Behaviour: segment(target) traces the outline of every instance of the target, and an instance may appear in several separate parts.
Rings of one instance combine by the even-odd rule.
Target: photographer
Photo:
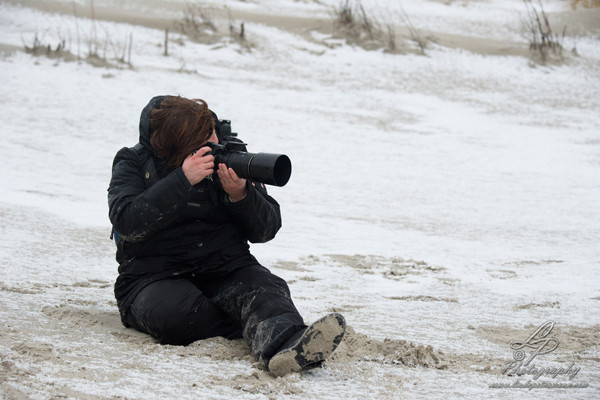
[[[113,163],[112,176],[108,191],[109,213],[116,240],[119,275],[115,284],[115,294],[123,324],[149,334],[165,344],[186,345],[196,340],[218,336],[231,339],[243,337],[250,347],[253,355],[265,364],[274,375],[281,375],[318,366],[339,345],[345,330],[345,321],[340,314],[329,314],[307,327],[292,301],[287,283],[259,264],[250,252],[248,242],[261,243],[271,240],[282,225],[279,204],[268,195],[264,185],[241,178],[223,163],[216,165],[207,142],[219,143],[221,130],[219,120],[203,100],[191,100],[176,96],[156,96],[141,112],[139,144],[131,148],[123,148],[117,153]]]

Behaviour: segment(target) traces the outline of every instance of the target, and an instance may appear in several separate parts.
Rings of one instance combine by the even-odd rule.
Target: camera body
[[[283,154],[263,153],[250,153],[246,151],[246,144],[236,138],[237,134],[231,132],[231,124],[229,120],[220,120],[220,127],[219,144],[209,142],[205,145],[211,148],[211,153],[215,158],[215,166],[223,162],[228,168],[232,168],[239,177],[266,184],[278,186],[284,186],[289,181],[291,174],[291,163],[290,158]]]

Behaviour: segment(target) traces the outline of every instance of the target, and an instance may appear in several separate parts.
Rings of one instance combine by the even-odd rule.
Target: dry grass
[[[23,46],[26,53],[36,56],[43,56],[60,60],[69,61],[84,61],[93,65],[112,68],[121,68],[126,67],[131,68],[131,50],[133,38],[130,34],[123,42],[114,40],[107,34],[102,41],[89,39],[83,39],[88,46],[88,53],[83,57],[72,52],[70,46],[70,40],[60,38],[55,40],[54,42],[46,40],[43,35],[35,34],[33,39],[28,43],[22,38]]]
[[[187,36],[194,41],[206,43],[207,42],[215,42],[215,34],[219,31],[214,23],[210,12],[204,6],[197,4],[188,4],[186,8],[183,12],[182,18],[176,25],[180,32]]]
[[[527,17],[524,21],[524,26],[528,37],[530,50],[534,59],[538,60],[542,63],[546,63],[551,57],[559,60],[563,60],[563,44],[566,31],[566,25],[563,29],[561,34],[557,34],[553,29],[545,11],[541,0],[530,4],[527,0],[523,0],[527,13]]]
[[[54,58],[59,57],[64,57],[71,54],[66,48],[67,44],[65,39],[59,39],[55,46],[45,41],[43,36],[41,37],[36,33],[31,43],[26,43],[24,39],[21,37],[25,51],[30,54],[37,55],[43,55]]]
[[[575,9],[579,6],[581,6],[585,8],[593,8],[600,7],[600,0],[571,0],[571,6],[574,10]]]
[[[183,12],[183,16],[181,20],[175,23],[175,26],[178,31],[193,41],[206,44],[215,44],[228,37],[230,42],[238,43],[241,51],[249,51],[254,46],[247,38],[247,31],[244,22],[235,21],[229,12],[229,29],[227,34],[225,29],[220,30],[215,23],[209,8],[200,4],[188,4],[186,8]],[[168,45],[168,39],[165,39],[165,49]]]
[[[249,41],[248,41],[244,22],[236,21],[233,17],[230,11],[228,12],[229,24],[229,32],[231,40],[239,45],[241,50],[247,51],[251,51],[253,44]]]
[[[410,17],[401,5],[401,17],[404,24],[407,28],[410,36],[410,40],[414,42],[418,47],[420,54],[425,54],[425,50],[427,46],[428,40],[422,36],[420,32],[416,29],[412,23]]]
[[[334,12],[335,18],[334,25],[335,29],[346,37],[347,41],[353,44],[359,44],[363,45],[370,41],[378,41],[381,37],[381,31],[379,23],[375,20],[368,16],[360,0],[341,0],[339,8],[334,7]]]
[[[379,49],[383,48],[386,51],[394,53],[401,51],[399,43],[400,36],[397,33],[397,27],[404,26],[407,30],[409,34],[408,38],[416,44],[418,49],[417,52],[424,55],[427,41],[414,26],[411,22],[410,18],[402,7],[400,15],[387,13],[385,15],[385,22],[372,15],[368,14],[364,7],[359,0],[340,0],[339,6],[333,8],[334,22],[334,29],[337,35],[341,35],[349,44],[355,44],[363,47],[367,49]]]

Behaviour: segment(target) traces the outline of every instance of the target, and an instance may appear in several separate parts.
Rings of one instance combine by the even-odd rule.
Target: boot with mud
[[[311,325],[295,334],[282,345],[280,349],[270,360],[268,364],[268,368],[271,373],[276,376],[283,376],[289,373],[303,371],[318,367],[332,354],[342,340],[346,329],[346,323],[344,318],[341,314],[335,313],[331,313],[321,318]]]

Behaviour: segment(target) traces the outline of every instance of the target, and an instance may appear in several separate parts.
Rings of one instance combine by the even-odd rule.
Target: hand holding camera
[[[211,154],[211,148],[207,146],[201,148],[186,158],[183,163],[182,167],[184,174],[192,186],[198,183],[208,176],[212,175],[214,172],[215,157]]]
[[[228,168],[224,163],[219,163],[217,172],[221,183],[224,190],[229,196],[230,201],[233,203],[243,200],[247,193],[246,183],[246,179],[239,178],[235,172],[232,168]]]

